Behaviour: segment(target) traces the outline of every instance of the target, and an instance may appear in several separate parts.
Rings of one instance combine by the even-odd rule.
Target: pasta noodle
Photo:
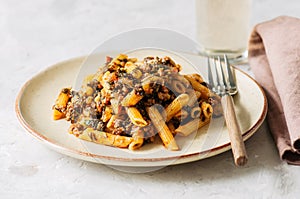
[[[167,123],[174,115],[180,111],[180,109],[187,104],[189,100],[189,96],[186,94],[182,94],[180,95],[172,101],[170,105],[168,105],[165,111],[166,111],[166,115],[167,115],[166,119]]]
[[[91,128],[87,128],[77,137],[79,138],[88,141],[94,142],[96,143],[105,145],[118,147],[122,148],[126,148],[130,145],[129,144],[133,142],[133,138],[124,136],[115,135],[108,133],[95,130]]]
[[[132,123],[136,125],[137,126],[143,127],[147,125],[147,123],[143,118],[138,109],[134,107],[130,107],[126,109],[127,111],[127,113]]]
[[[205,120],[203,121],[199,119],[195,119],[190,122],[185,124],[185,125],[180,126],[175,130],[175,134],[176,133],[182,136],[187,136],[196,131],[200,128],[209,123],[210,119],[211,118],[205,118]]]
[[[131,150],[135,150],[139,148],[143,145],[144,140],[144,136],[142,132],[141,131],[137,131],[133,133],[132,138],[133,136],[133,141],[130,143],[128,148]]]
[[[117,117],[116,115],[112,115],[110,119],[107,124],[108,129],[109,128],[113,127],[115,121]]]
[[[181,109],[174,117],[179,118],[181,120],[185,120],[189,115],[189,113],[185,110]]]
[[[205,102],[202,102],[201,107],[203,114],[206,118],[210,118],[212,114],[212,110],[213,112],[211,105]]]
[[[197,107],[192,108],[191,113],[191,117],[194,118],[200,118],[201,113],[201,109],[198,105]]]
[[[137,104],[143,97],[144,96],[136,94],[135,90],[132,90],[129,94],[128,93],[124,99],[123,99],[121,103],[123,107],[124,106],[133,106]]]
[[[190,99],[189,100],[187,104],[187,106],[192,107],[194,107],[196,104],[198,107],[198,99],[200,98],[201,94],[199,91],[194,91],[190,93],[188,93]]]
[[[176,129],[173,123],[172,122],[168,122],[167,125],[169,129],[174,136],[175,133],[175,129]]]
[[[176,91],[178,93],[184,93],[186,89],[185,88],[184,84],[181,82],[176,80],[172,82],[172,86],[175,92]]]
[[[161,139],[164,144],[165,147],[170,150],[177,150],[179,149],[175,140],[172,133],[164,121],[159,112],[154,106],[152,106],[147,109],[149,116],[155,127],[156,128]]]
[[[58,96],[53,107],[53,118],[56,120],[64,118],[71,123],[69,133],[83,140],[114,147],[127,148],[130,150],[137,150],[146,144],[153,142],[155,137],[159,137],[166,149],[173,151],[180,149],[174,136],[177,134],[187,136],[208,123],[212,117],[212,113],[218,113],[220,101],[217,95],[210,93],[210,91],[200,75],[196,74],[183,75],[179,74],[182,67],[169,57],[145,57],[142,61],[135,58],[129,58],[126,54],[121,54],[113,58],[107,56],[105,65],[98,70],[95,74],[90,75],[84,79],[81,89],[77,91],[67,88],[63,89]]]
[[[185,75],[184,77],[190,82],[192,86],[195,90],[200,92],[202,97],[202,98],[207,99],[209,98],[210,94],[210,93],[209,89],[205,86],[201,84],[203,82],[200,82],[195,79],[194,78],[193,76]]]
[[[65,110],[69,101],[70,97],[70,89],[68,88],[64,88],[60,93],[57,99],[53,108],[54,109],[53,118],[54,120],[58,120],[64,118],[65,118],[66,114],[65,115]]]
[[[141,85],[142,83],[142,87],[146,94],[151,94],[151,90],[152,92],[153,88],[151,88],[151,83],[162,83],[162,78],[157,76],[150,76],[146,77],[144,80],[143,78]]]

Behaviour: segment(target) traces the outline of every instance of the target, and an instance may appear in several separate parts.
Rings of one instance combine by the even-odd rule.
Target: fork
[[[248,159],[246,151],[245,146],[235,112],[234,104],[232,96],[238,92],[235,80],[234,78],[226,55],[224,55],[224,62],[223,67],[220,56],[217,57],[217,62],[215,57],[211,58],[207,57],[208,73],[208,77],[209,83],[212,87],[212,91],[221,97],[221,102],[226,123],[230,138],[232,151],[234,159],[235,165],[240,166],[244,166],[247,162]],[[213,69],[215,74],[215,82],[213,76]],[[224,72],[224,63],[226,67]],[[224,75],[227,74],[227,76]]]

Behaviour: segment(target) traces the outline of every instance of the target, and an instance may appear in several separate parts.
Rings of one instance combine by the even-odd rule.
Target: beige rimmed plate
[[[69,87],[73,85],[81,66],[87,57],[80,57],[59,63],[48,68],[31,79],[23,86],[16,100],[16,113],[21,123],[29,133],[35,137],[47,146],[59,152],[79,159],[99,163],[119,166],[140,167],[149,167],[179,164],[198,160],[213,156],[221,153],[230,149],[230,143],[226,127],[223,118],[214,119],[210,124],[200,129],[200,131],[187,137],[175,137],[181,149],[180,151],[167,151],[158,140],[152,144],[147,145],[136,151],[131,151],[92,143],[80,140],[67,132],[68,128],[70,124],[64,120],[56,121],[52,120],[52,107],[58,94],[62,88]],[[234,69],[237,81],[239,92],[234,98],[238,120],[240,124],[244,140],[246,140],[253,135],[262,123],[266,115],[267,109],[267,101],[261,87],[249,76],[238,69]],[[160,55],[169,55],[177,62],[182,64],[184,73],[191,73],[197,71],[204,76],[206,75],[205,60],[203,57],[186,55],[184,56],[193,62],[188,63],[170,52],[160,52]],[[92,63],[99,67],[101,63]],[[197,63],[198,69],[191,63]]]

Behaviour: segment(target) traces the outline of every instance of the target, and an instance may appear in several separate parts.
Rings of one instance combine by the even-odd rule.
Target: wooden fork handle
[[[242,166],[246,164],[248,159],[246,151],[244,142],[243,140],[241,131],[236,117],[233,100],[231,96],[227,94],[222,97],[221,101],[223,109],[224,116],[229,134],[232,150],[233,155],[235,164],[238,166]]]

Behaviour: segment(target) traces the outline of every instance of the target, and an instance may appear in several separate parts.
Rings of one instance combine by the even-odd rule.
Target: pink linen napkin
[[[268,124],[279,152],[281,158],[291,164],[300,165],[300,19],[285,16],[281,16],[272,20],[256,25],[251,35],[249,43],[249,63],[256,79],[262,86],[265,90],[268,99],[269,109],[267,117]]]

